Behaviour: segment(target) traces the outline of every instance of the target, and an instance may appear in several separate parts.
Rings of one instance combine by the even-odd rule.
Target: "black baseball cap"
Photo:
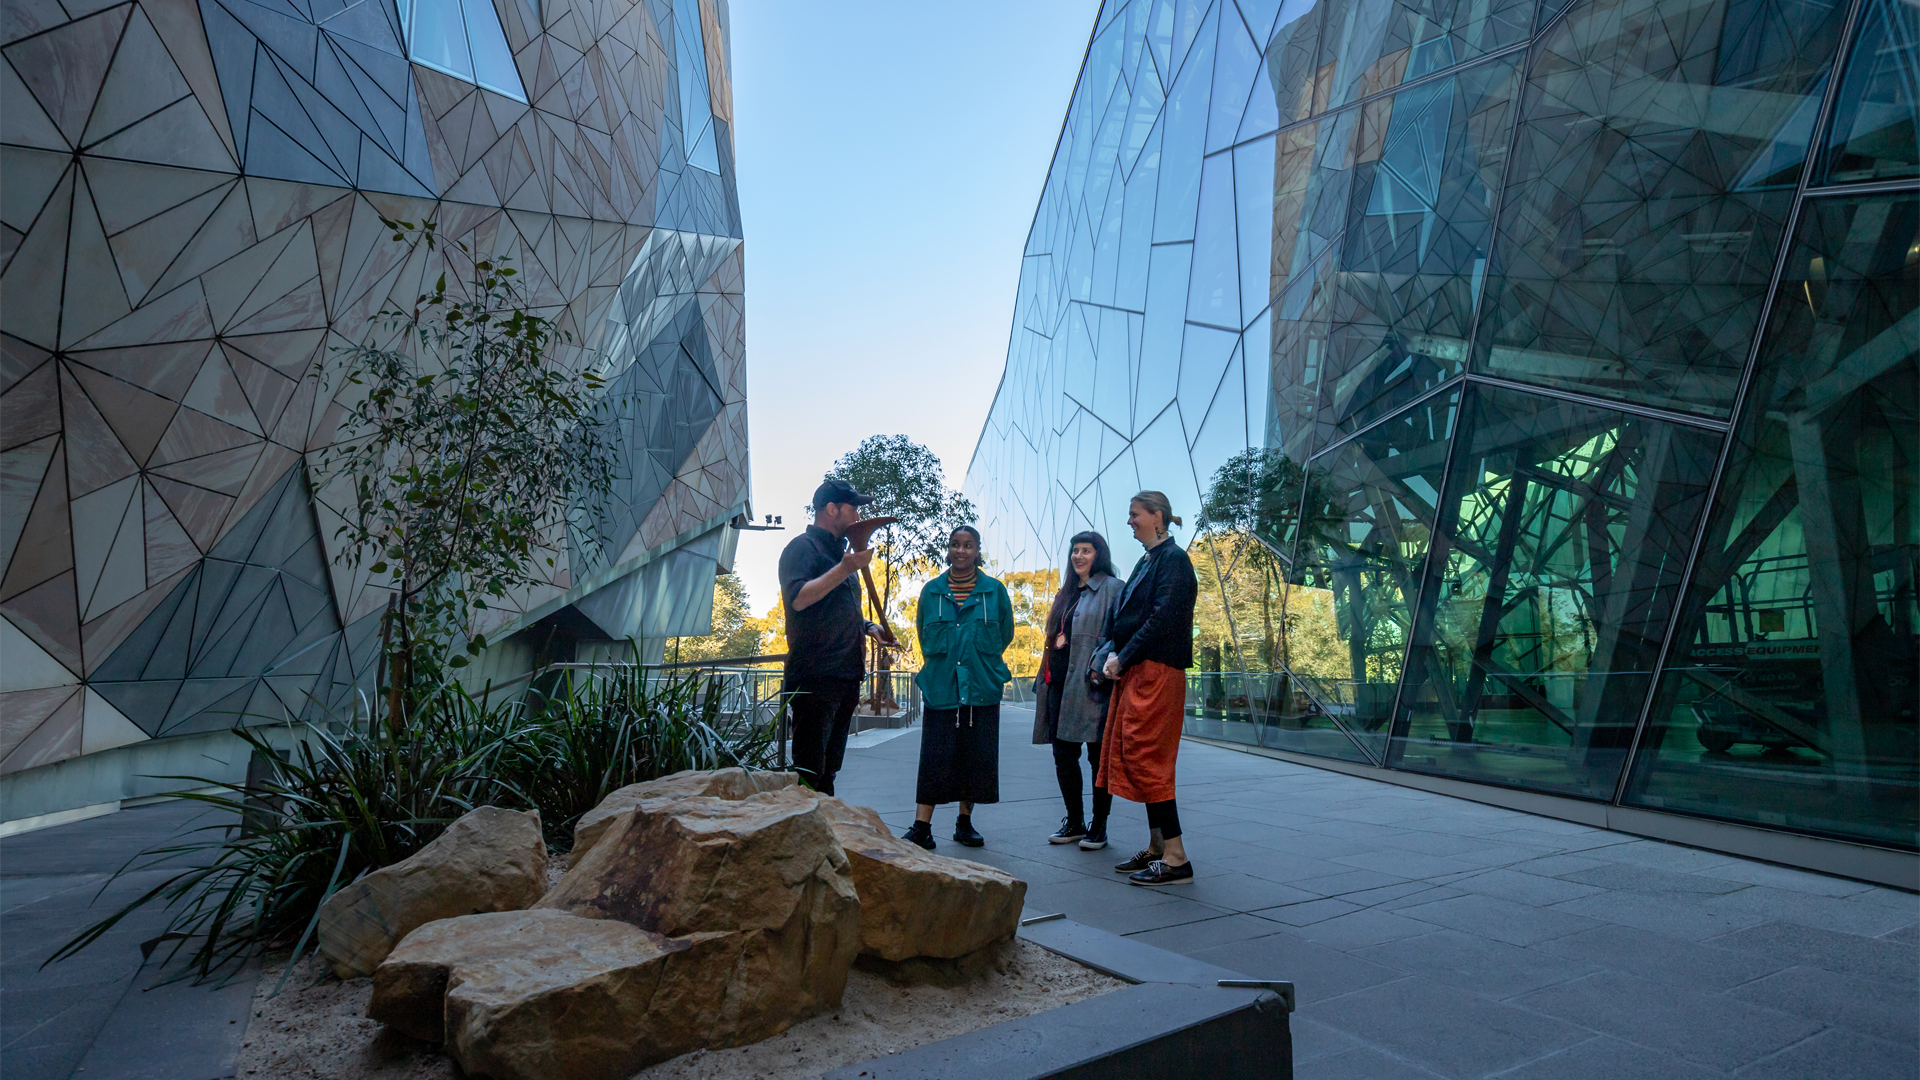
[[[817,488],[813,496],[812,505],[815,512],[832,503],[847,503],[857,506],[865,505],[873,501],[873,497],[859,493],[847,482],[837,479],[828,479]]]

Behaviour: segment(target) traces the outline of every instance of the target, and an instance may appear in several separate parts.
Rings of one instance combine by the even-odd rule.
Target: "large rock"
[[[465,916],[427,924],[402,942],[376,972],[368,1016],[416,1038],[445,1043],[446,1053],[469,1075],[505,1080],[615,1080],[650,1065],[704,1046],[728,1046],[746,1041],[711,1004],[724,1000],[742,942],[738,934],[703,934],[671,939],[617,921],[586,919],[550,909]]]
[[[798,783],[797,773],[727,768],[713,771],[688,770],[655,780],[627,786],[616,790],[580,818],[574,829],[574,845],[569,857],[569,868],[578,864],[605,833],[615,818],[643,801],[664,798],[706,796],[739,801],[757,793],[793,787]]]
[[[873,810],[823,796],[817,798],[848,858],[860,900],[861,953],[894,962],[919,957],[954,959],[1012,937],[1017,931],[1028,884],[996,868],[931,853],[894,836]]]
[[[614,820],[588,854],[538,905],[586,917],[617,920],[671,937],[697,933],[737,931],[744,935],[732,997],[712,1007],[743,1010],[743,1016],[773,1018],[776,1032],[793,1021],[839,1004],[849,968],[860,947],[860,902],[846,857],[818,800],[803,788],[785,788],[737,801],[710,797],[644,800]]]
[[[427,922],[470,914],[524,909],[538,901],[546,886],[547,854],[538,813],[480,806],[454,822],[442,835],[408,859],[373,872],[338,890],[321,908],[318,925],[319,949],[342,979],[372,974],[400,940]]]

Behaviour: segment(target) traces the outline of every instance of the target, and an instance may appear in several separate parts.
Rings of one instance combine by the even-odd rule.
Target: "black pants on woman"
[[[1097,777],[1101,746],[1098,742],[1082,743],[1053,739],[1052,746],[1057,778],[1071,824],[1085,824],[1081,774],[1079,766],[1080,751],[1084,745],[1089,763]],[[1112,797],[1110,793],[1096,784],[1093,789],[1093,823],[1096,827],[1104,825],[1111,811]]]
[[[1101,747],[1100,742],[1078,743],[1054,738],[1052,743],[1057,779],[1067,810],[1070,824],[1086,824],[1082,799],[1082,784],[1078,761],[1081,746],[1085,746],[1089,764],[1095,780],[1093,798],[1093,824],[1097,827],[1104,825],[1110,813],[1112,802],[1111,794],[1097,784]],[[1048,684],[1050,714],[1057,719],[1062,709],[1065,681],[1065,662],[1055,656],[1056,677]]]

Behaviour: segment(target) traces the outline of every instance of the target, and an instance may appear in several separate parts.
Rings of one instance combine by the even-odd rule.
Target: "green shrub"
[[[501,775],[540,812],[549,843],[559,850],[571,849],[573,827],[580,817],[616,789],[688,769],[763,768],[772,766],[777,750],[774,724],[728,701],[722,677],[712,674],[650,673],[630,664],[569,671],[547,694],[529,694],[527,733],[509,748],[501,763]]]
[[[168,959],[187,949],[190,964],[179,974],[202,978],[271,946],[304,949],[326,897],[364,874],[407,858],[433,840],[455,819],[481,804],[539,810],[550,843],[570,848],[573,823],[615,788],[687,769],[769,765],[777,749],[772,721],[728,714],[717,676],[650,673],[629,665],[569,673],[558,686],[491,705],[449,682],[422,693],[403,730],[376,721],[368,732],[337,737],[314,727],[283,761],[259,729],[236,728],[234,733],[270,764],[270,776],[253,785],[195,777],[165,777],[202,789],[170,795],[224,812],[186,836],[143,851],[113,876],[167,868],[170,877],[63,945],[46,963],[73,956],[137,909],[156,902],[170,910]]]

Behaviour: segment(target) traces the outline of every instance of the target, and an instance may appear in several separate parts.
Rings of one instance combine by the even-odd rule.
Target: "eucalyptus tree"
[[[874,435],[837,460],[823,479],[842,479],[875,500],[864,508],[869,516],[892,516],[900,520],[877,531],[873,537],[880,607],[874,618],[886,621],[895,596],[909,577],[931,571],[944,561],[952,528],[975,522],[975,509],[964,495],[947,487],[940,460],[932,451],[902,435]],[[892,668],[891,651],[876,645],[876,669],[886,672]]]
[[[372,334],[318,376],[345,409],[337,440],[316,456],[322,484],[344,479],[352,495],[341,511],[339,563],[366,571],[390,590],[381,628],[383,688],[390,730],[402,730],[412,688],[434,683],[488,647],[473,621],[488,606],[549,582],[569,531],[576,544],[591,545],[594,530],[578,526],[582,509],[610,491],[616,466],[611,424],[601,407],[602,380],[594,370],[571,367],[556,354],[573,339],[533,307],[506,257],[478,257],[461,242],[445,254],[471,271],[451,288],[446,273],[407,310],[387,307],[375,317]],[[434,250],[439,245],[435,223],[384,220],[395,243]]]

